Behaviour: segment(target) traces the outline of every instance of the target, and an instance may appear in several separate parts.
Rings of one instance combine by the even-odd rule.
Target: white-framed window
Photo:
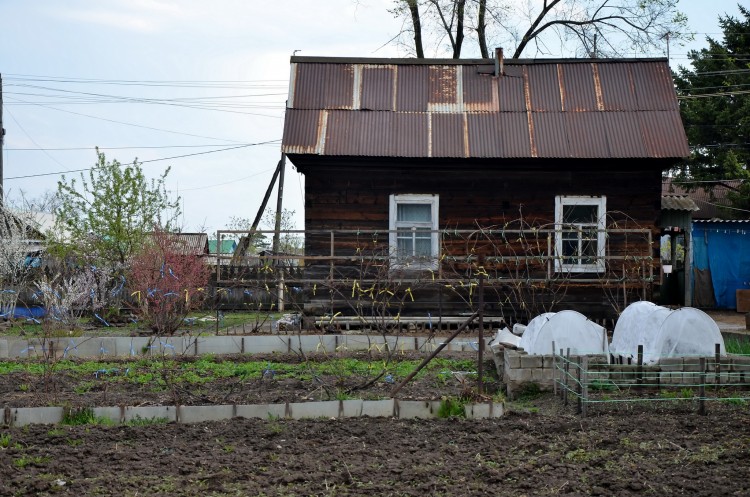
[[[404,267],[408,266],[423,269],[437,269],[439,253],[438,218],[439,208],[439,196],[435,194],[391,194],[390,198],[389,217],[389,227],[390,231],[389,242],[392,266],[397,267]]]
[[[576,196],[556,196],[555,201],[555,269],[559,272],[602,272],[605,268],[605,259],[606,197]]]

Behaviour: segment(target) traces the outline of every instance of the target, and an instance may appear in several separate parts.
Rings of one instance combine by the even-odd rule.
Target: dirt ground
[[[661,411],[635,409],[614,413],[596,413],[583,419],[562,408],[558,399],[544,395],[527,402],[520,411],[497,420],[405,420],[368,418],[339,420],[233,420],[189,425],[172,424],[141,426],[32,426],[16,429],[0,428],[0,477],[0,496],[38,495],[203,496],[381,495],[386,496],[429,496],[656,495],[725,496],[750,494],[750,413],[747,406],[714,405],[705,417],[686,407]]]

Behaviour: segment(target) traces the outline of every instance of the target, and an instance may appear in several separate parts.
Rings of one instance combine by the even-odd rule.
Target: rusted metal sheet
[[[458,103],[457,99],[458,95],[457,74],[458,67],[454,66],[429,66],[428,104],[450,104],[454,105]]]
[[[463,157],[465,148],[464,137],[464,119],[462,114],[431,113],[431,118],[432,122],[431,129],[432,157]]]
[[[567,133],[565,123],[565,115],[561,112],[532,112],[531,115],[534,125],[534,136],[537,153],[537,157],[558,158],[566,158],[570,156]]]
[[[597,63],[597,67],[600,79],[602,98],[605,111],[633,111],[638,109],[630,69],[632,64],[617,64]]]
[[[295,80],[294,108],[301,109],[331,109],[352,108],[353,102],[353,91],[354,69],[353,65],[339,64],[297,64],[297,74]]]
[[[316,153],[319,137],[320,124],[322,111],[318,110],[292,109],[287,109],[285,118],[282,145],[282,152],[289,154],[309,154]]]
[[[325,138],[325,155],[416,157],[423,157],[427,155],[427,113],[397,113],[377,111],[370,112],[330,111],[327,121],[327,130]]]
[[[421,65],[404,65],[396,67],[396,111],[417,112],[426,112],[428,108],[428,94],[429,66]]]
[[[523,66],[513,66],[505,65],[505,74],[495,78],[497,82],[499,101],[500,112],[522,112],[527,110],[524,85]]]
[[[496,112],[499,110],[498,105],[498,98],[497,87],[492,74],[488,74],[488,69],[480,70],[481,66],[471,66],[463,68],[462,75],[462,83],[464,110],[468,112]]]
[[[649,157],[678,157],[687,156],[689,152],[679,113],[666,111],[647,111],[637,113],[638,118],[644,140],[645,147]]]
[[[394,84],[395,68],[386,66],[374,67],[363,66],[361,74],[361,87],[360,108],[364,110],[393,110],[394,97]]]
[[[560,83],[558,79],[557,64],[541,64],[539,65],[529,65],[527,69],[532,110],[537,112],[542,111],[562,111],[560,91]]]
[[[646,148],[644,144],[640,125],[636,113],[630,112],[602,112],[607,136],[607,140],[609,147],[610,157],[629,158],[648,157]]]
[[[564,106],[564,110],[568,112],[592,112],[597,110],[597,101],[594,80],[593,68],[591,64],[573,64],[567,65],[559,64],[558,66],[561,77],[561,89],[563,96]]]
[[[631,72],[633,79],[635,94],[639,110],[677,110],[678,104],[674,97],[675,93],[674,84],[668,68],[664,64],[650,63],[644,63],[632,67]]]
[[[608,158],[610,155],[604,121],[603,113],[597,112],[566,112],[564,115],[569,147],[570,157],[591,158]]]
[[[322,62],[295,57],[291,68],[290,101],[284,130],[283,151],[294,154],[310,154],[391,157],[498,157],[664,158],[687,156],[688,149],[667,60],[559,61],[507,61],[503,75],[494,76],[487,61],[436,62],[403,60],[367,62],[371,59]]]

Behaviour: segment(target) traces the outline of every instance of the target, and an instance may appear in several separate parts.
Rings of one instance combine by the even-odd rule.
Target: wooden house
[[[363,302],[373,308],[384,303],[377,295],[391,293],[392,313],[458,315],[476,308],[479,275],[488,289],[482,294],[488,310],[504,314],[571,308],[592,315],[609,316],[632,299],[649,298],[658,264],[658,229],[662,172],[689,152],[667,59],[609,59],[503,60],[500,51],[496,59],[382,59],[293,57],[282,150],[305,179],[305,273],[313,310],[363,312]]]

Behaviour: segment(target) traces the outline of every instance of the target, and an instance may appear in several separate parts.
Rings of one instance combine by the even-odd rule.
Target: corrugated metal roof
[[[666,59],[630,59],[506,60],[502,76],[493,76],[493,60],[346,59],[293,57],[290,93],[282,148],[285,153],[341,156],[547,158],[675,158],[688,156],[687,141],[680,118],[673,82]]]
[[[732,212],[738,217],[750,217],[746,212],[732,210],[726,208],[731,207],[731,202],[728,197],[729,192],[737,192],[744,181],[739,179],[729,180],[719,180],[711,182],[694,183],[684,182],[676,182],[671,178],[665,178],[662,183],[662,195],[684,195],[690,197],[699,209],[693,216],[693,220],[704,219],[714,219],[728,217],[728,211]]]
[[[664,210],[691,211],[699,211],[699,208],[691,198],[685,195],[663,195],[661,198],[661,209]]]

